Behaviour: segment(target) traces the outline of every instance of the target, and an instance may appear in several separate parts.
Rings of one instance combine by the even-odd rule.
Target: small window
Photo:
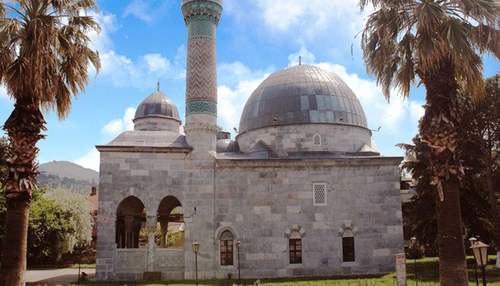
[[[290,260],[290,264],[298,264],[302,263],[302,246],[301,239],[299,238],[297,239],[289,239],[289,250]]]
[[[354,237],[350,236],[352,237],[343,237],[342,240],[343,261],[344,262],[351,262],[355,261],[355,252],[354,241]]]
[[[326,197],[326,183],[313,183],[313,193],[314,205],[325,205],[327,204]]]
[[[233,246],[234,238],[231,232],[226,230],[222,234],[220,240],[220,249],[221,261],[221,265],[233,265]]]
[[[313,144],[316,146],[320,146],[321,144],[321,136],[317,134],[316,133],[313,137]]]

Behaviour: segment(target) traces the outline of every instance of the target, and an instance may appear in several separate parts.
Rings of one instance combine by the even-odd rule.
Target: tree
[[[40,133],[45,129],[45,121],[42,112],[56,109],[60,119],[64,119],[70,112],[71,99],[88,85],[88,69],[91,63],[98,71],[100,66],[98,54],[89,48],[88,31],[100,31],[98,23],[91,16],[85,15],[88,10],[97,12],[95,0],[19,0],[10,2],[0,1],[0,83],[5,86],[8,94],[14,101],[14,109],[3,127],[9,136],[10,150],[8,165],[9,173],[6,182],[5,194],[7,206],[7,213],[3,252],[0,270],[0,285],[24,285],[26,265],[26,248],[29,206],[33,189],[36,184],[37,165],[35,161],[38,150],[35,144],[45,136]]]
[[[403,204],[403,210],[408,216],[404,223],[411,229],[411,236],[415,236],[419,242],[425,246],[425,254],[428,256],[433,256],[437,254],[437,222],[434,191],[431,184],[431,174],[428,161],[429,155],[429,148],[421,142],[420,137],[417,135],[413,140],[414,145],[406,144],[400,144],[406,151],[405,161],[402,167],[410,174],[417,183],[415,186],[416,193],[409,202]],[[464,156],[465,175],[460,188],[459,187],[462,222],[468,237],[472,235],[480,235],[482,241],[489,243],[493,242],[491,217],[489,213],[489,205],[484,196],[484,188],[477,182],[483,180],[475,176],[475,168],[467,167],[474,164],[468,156]],[[468,139],[461,137],[459,146],[465,155],[474,149],[465,148],[463,143]]]
[[[495,181],[499,174],[500,128],[500,73],[486,80],[486,96],[478,102],[472,103],[470,94],[466,93],[459,97],[460,109],[462,116],[461,142],[465,145],[463,149],[467,151],[465,159],[469,162],[477,182],[483,190],[487,190],[487,196],[490,206],[490,215],[493,225],[493,233],[498,256],[496,266],[500,269],[500,218],[497,203],[497,188],[498,182]]]
[[[80,194],[74,193],[67,189],[60,187],[53,189],[49,189],[37,197],[35,196],[30,210],[28,248],[28,260],[29,264],[38,264],[47,262],[51,263],[55,263],[59,262],[63,254],[70,253],[78,246],[89,244],[92,238],[91,209],[86,197]]]
[[[90,243],[92,231],[90,205],[85,196],[73,192],[67,189],[59,187],[56,188],[44,188],[32,190],[32,200],[30,208],[27,246],[28,252],[27,259],[28,265],[37,266],[49,263],[58,263],[62,255],[73,252],[78,247],[82,248]],[[6,215],[5,199],[4,196],[0,196],[0,222],[4,222]],[[3,245],[4,226],[0,224],[0,245]],[[3,189],[0,187],[0,194],[3,194]]]
[[[440,285],[467,285],[468,281],[464,245],[462,235],[462,226],[459,194],[458,190],[463,172],[457,147],[458,128],[460,120],[457,108],[457,92],[467,90],[476,96],[484,95],[484,84],[482,74],[482,58],[478,53],[491,52],[496,58],[500,58],[500,32],[496,29],[500,15],[500,6],[496,0],[360,0],[360,6],[363,10],[370,2],[377,10],[369,16],[362,34],[361,43],[368,74],[375,76],[378,84],[382,86],[385,97],[389,100],[391,86],[395,86],[404,97],[409,97],[411,87],[418,77],[426,89],[426,102],[424,115],[419,126],[419,135],[421,142],[429,148],[429,159],[430,183],[434,189],[437,214],[440,267]]]
[[[76,193],[61,187],[52,189],[44,194],[43,198],[51,199],[60,205],[62,211],[66,213],[70,214],[67,221],[71,230],[65,233],[63,241],[60,246],[58,260],[60,259],[61,255],[72,251],[76,246],[90,243],[92,239],[92,225],[91,208],[86,196]]]

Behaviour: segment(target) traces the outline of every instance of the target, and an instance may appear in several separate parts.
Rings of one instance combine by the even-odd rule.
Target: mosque
[[[402,157],[383,157],[374,145],[362,106],[354,93],[338,76],[314,66],[300,64],[273,73],[253,92],[245,105],[235,140],[217,126],[217,98],[216,29],[222,13],[223,0],[182,0],[181,9],[188,30],[185,123],[181,122],[177,108],[159,88],[138,106],[134,120],[134,130],[125,132],[106,145],[96,146],[100,153],[100,167],[96,279],[101,280],[132,280],[155,277],[162,280],[183,279],[235,278],[240,273],[242,278],[284,277],[381,273],[395,271],[394,255],[403,252],[402,218],[398,167]],[[182,235],[174,246],[167,243],[169,231],[174,224]]]

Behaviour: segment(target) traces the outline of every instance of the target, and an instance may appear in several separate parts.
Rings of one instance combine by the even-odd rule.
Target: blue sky
[[[381,126],[380,132],[373,132],[373,137],[382,154],[386,156],[403,156],[405,152],[394,145],[398,143],[410,143],[417,130],[418,119],[422,116],[425,93],[424,88],[414,89],[409,99],[403,100],[393,91],[390,103],[385,100],[374,79],[367,76],[359,41],[364,22],[370,11],[360,12],[356,0],[225,0],[224,9],[217,32],[218,98],[218,125],[229,132],[238,127],[240,115],[246,100],[267,75],[298,63],[299,54],[304,64],[316,65],[340,76],[358,96],[366,114],[369,128],[374,130]],[[100,52],[102,68],[95,80],[95,71],[91,71],[91,81],[85,92],[80,94],[73,102],[71,115],[64,121],[59,121],[54,111],[46,115],[47,127],[46,138],[38,143],[40,151],[38,159],[41,164],[50,161],[70,161],[95,170],[99,169],[99,155],[94,145],[105,145],[122,132],[133,129],[132,119],[138,104],[157,89],[157,81],[161,85],[160,90],[168,96],[177,107],[182,121],[184,121],[184,103],[187,29],[184,24],[180,9],[180,0],[97,0],[100,12],[96,17],[102,28],[100,35],[92,34],[93,48]],[[13,108],[13,101],[9,99],[4,89],[0,87],[0,124],[6,121]],[[485,76],[490,76],[498,72],[498,62],[487,59],[485,66]]]

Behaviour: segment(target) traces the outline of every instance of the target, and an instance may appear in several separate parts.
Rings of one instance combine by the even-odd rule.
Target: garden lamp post
[[[478,264],[474,264],[475,276],[476,286],[479,286],[478,280],[477,265]],[[472,236],[469,240],[469,241],[471,245],[471,247],[477,242],[477,238],[473,237]]]
[[[241,284],[240,267],[240,253],[241,241],[238,240],[236,243],[237,252],[238,258],[238,286],[242,285]]]
[[[416,256],[414,255],[414,264],[415,276],[415,285],[418,286],[418,276],[416,260]],[[416,249],[415,249],[417,245],[416,244],[417,240],[416,237],[411,237],[412,247],[413,245],[414,250],[414,254],[415,254],[416,253]]]
[[[486,279],[485,268],[487,264],[488,260],[488,257],[487,250],[490,246],[480,241],[476,242],[474,245],[470,247],[473,251],[474,257],[478,266],[480,266],[482,270],[483,284],[483,286],[486,286]]]
[[[197,256],[199,249],[199,243],[196,241],[192,243],[192,249],[195,255],[195,273],[196,285],[198,286],[198,279],[197,262]]]

